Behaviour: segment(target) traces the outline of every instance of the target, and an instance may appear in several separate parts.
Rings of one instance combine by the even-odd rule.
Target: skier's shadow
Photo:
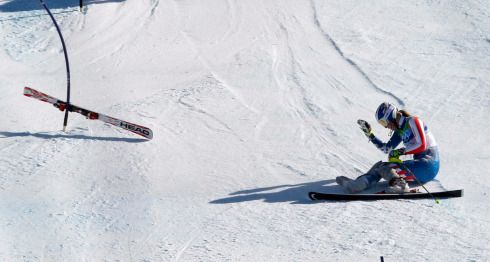
[[[57,139],[61,138],[70,139],[95,140],[100,141],[125,142],[130,143],[137,143],[149,141],[145,139],[133,138],[107,137],[90,136],[78,134],[59,134],[41,133],[19,132],[0,132],[0,138],[19,137],[30,137],[28,136],[44,139]]]
[[[226,204],[260,200],[262,200],[267,203],[289,202],[292,204],[310,204],[315,203],[308,198],[308,192],[312,191],[316,191],[334,193],[340,193],[341,191],[340,187],[335,184],[335,179],[328,179],[315,182],[296,184],[289,184],[270,187],[260,188],[240,191],[232,193],[230,197],[214,200],[209,203],[214,204]]]

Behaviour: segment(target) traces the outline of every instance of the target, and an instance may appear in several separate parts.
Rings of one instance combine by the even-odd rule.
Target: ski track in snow
[[[63,93],[65,77],[59,41],[49,19],[39,10],[5,12],[0,2],[0,84],[2,121],[0,127],[0,261],[333,261],[378,260],[381,255],[388,261],[489,261],[487,244],[490,239],[486,175],[490,151],[482,145],[488,141],[487,126],[490,104],[488,57],[489,52],[490,10],[484,1],[447,2],[317,1],[301,2],[212,0],[202,4],[185,0],[129,0],[91,2],[81,14],[68,6],[55,10],[69,47],[75,103],[153,128],[155,139],[145,142],[124,131],[71,114],[68,133],[57,132],[61,113],[40,102],[27,100],[17,91],[27,84],[55,96]],[[306,192],[333,188],[335,175],[358,176],[384,156],[368,143],[354,122],[361,117],[373,121],[374,108],[383,100],[392,100],[429,123],[440,146],[442,158],[440,180],[450,187],[463,187],[467,196],[435,203],[431,200],[311,203]],[[375,134],[386,139],[386,131],[373,124]]]
[[[249,105],[235,89],[224,81],[219,76],[212,68],[196,45],[194,40],[192,38],[186,31],[185,29],[179,29],[189,45],[193,50],[201,63],[207,70],[209,70],[212,76],[226,87],[234,97],[238,99],[245,107],[255,113],[258,113],[258,110]],[[234,10],[230,1],[231,0],[227,0],[226,3],[228,7],[227,9],[227,13],[231,13],[231,19],[233,22],[236,18],[233,14],[234,12],[229,9]],[[222,41],[226,40],[227,36],[231,34],[232,30],[229,24],[228,29],[222,37]],[[179,7],[177,3],[178,2],[174,2],[176,10],[180,19],[182,20],[182,15]]]
[[[318,30],[324,35],[326,39],[333,47],[343,59],[351,65],[355,70],[359,72],[364,79],[377,91],[383,94],[385,94],[391,97],[397,101],[400,106],[405,106],[405,104],[402,99],[401,99],[394,94],[388,91],[384,90],[375,84],[366,73],[362,70],[360,66],[350,58],[346,56],[339,46],[334,40],[323,28],[320,23],[318,19],[317,9],[315,7],[315,0],[309,0],[312,7],[313,13],[314,24],[318,27]]]

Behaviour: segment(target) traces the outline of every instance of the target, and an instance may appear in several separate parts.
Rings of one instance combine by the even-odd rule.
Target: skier
[[[378,162],[365,174],[353,180],[344,176],[340,176],[336,178],[336,182],[344,188],[348,193],[358,193],[374,185],[382,178],[389,181],[389,186],[385,191],[388,193],[402,193],[410,191],[406,180],[414,179],[409,177],[404,169],[408,168],[420,183],[425,183],[433,179],[437,175],[439,168],[439,154],[436,142],[432,134],[427,127],[418,117],[410,115],[406,110],[398,110],[394,105],[385,102],[380,105],[377,110],[375,116],[379,124],[384,127],[392,130],[392,135],[389,141],[385,143],[375,137],[368,122],[361,120],[357,121],[361,129],[364,133],[375,146],[389,156],[389,162]],[[413,160],[402,161],[398,158],[403,155],[413,155]],[[397,149],[396,148],[402,141],[405,147]]]

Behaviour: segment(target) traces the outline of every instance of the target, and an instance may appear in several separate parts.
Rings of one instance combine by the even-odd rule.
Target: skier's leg
[[[351,193],[355,193],[360,192],[370,187],[375,185],[382,178],[389,181],[390,185],[385,191],[389,193],[400,193],[409,191],[408,185],[404,179],[399,176],[394,168],[393,163],[383,162],[380,161],[373,166],[367,173],[350,182],[345,183],[344,187],[347,191]]]
[[[426,183],[430,181],[435,178],[438,172],[439,168],[439,161],[433,161],[425,159],[416,159],[418,160],[413,160],[405,161],[404,163],[407,168],[416,176],[417,180],[421,183]]]
[[[360,176],[354,180],[348,178],[344,176],[337,177],[336,182],[340,185],[347,191],[350,193],[357,193],[362,191],[376,184],[381,178],[380,174],[377,170],[386,164],[381,161],[374,165],[367,173]]]
[[[337,183],[344,188],[344,190],[348,192],[349,193],[357,193],[362,191],[368,188],[369,187],[369,183],[366,177],[365,176],[367,175],[364,175],[360,176],[354,180],[350,179],[346,177],[337,177],[336,180]]]
[[[387,181],[390,181],[394,179],[400,178],[400,176],[393,167],[393,163],[384,162],[383,165],[379,165],[374,172],[378,173],[381,177]]]
[[[403,177],[402,177],[396,172],[395,168],[397,168],[397,165],[393,163],[384,163],[384,165],[379,167],[377,171],[382,178],[389,182],[389,186],[385,189],[385,192],[390,193],[399,193],[408,192],[409,188],[408,184]]]

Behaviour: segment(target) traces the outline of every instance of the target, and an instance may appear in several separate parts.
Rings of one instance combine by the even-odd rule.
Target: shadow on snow
[[[10,1],[6,0],[0,1],[0,12],[14,12],[35,11],[44,10],[44,9],[39,0],[12,0]],[[78,8],[80,1],[78,0],[44,0],[49,9],[59,9]],[[84,6],[96,4],[103,4],[113,2],[122,2],[125,0],[83,0],[83,4]]]
[[[329,192],[340,192],[340,188],[337,184],[329,185],[330,184],[335,183],[335,179],[330,179],[321,181],[289,185],[289,184],[270,187],[260,188],[240,191],[229,194],[232,196],[211,201],[210,204],[226,204],[260,200],[262,200],[267,203],[291,202],[291,204],[307,204],[320,203],[312,201],[308,198],[308,192],[312,191]]]
[[[121,142],[136,143],[144,142],[149,141],[145,139],[133,138],[129,138],[109,137],[105,137],[89,136],[77,134],[55,134],[41,133],[19,132],[0,132],[0,138],[17,137],[26,137],[30,136],[43,139],[56,139],[60,138],[73,139],[91,140],[104,141]]]

